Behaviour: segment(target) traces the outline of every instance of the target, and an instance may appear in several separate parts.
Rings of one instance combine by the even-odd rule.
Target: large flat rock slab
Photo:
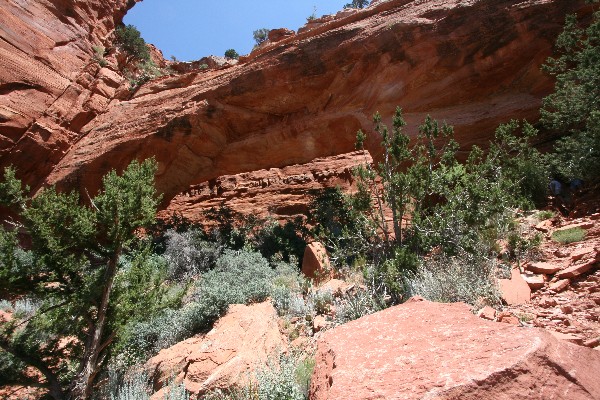
[[[521,328],[506,324],[482,320],[471,313],[467,305],[460,303],[444,304],[422,301],[407,303],[370,315],[328,331],[319,340],[310,398],[314,400],[335,399],[403,399],[478,399],[510,400],[521,399],[600,399],[600,352],[558,340],[544,330]]]

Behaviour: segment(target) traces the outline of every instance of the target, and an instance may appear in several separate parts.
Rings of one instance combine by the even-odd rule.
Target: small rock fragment
[[[513,269],[511,275],[511,279],[499,279],[498,281],[502,299],[509,305],[516,305],[526,303],[531,300],[531,290],[529,286],[521,276],[519,269]]]
[[[573,307],[569,305],[565,304],[560,307],[561,311],[566,314],[572,314],[573,312]]]
[[[540,222],[535,226],[535,229],[543,233],[548,233],[550,229],[552,226],[552,221],[548,219]]]
[[[331,325],[330,324],[323,315],[319,315],[314,318],[313,323],[313,328],[315,332],[318,332],[327,328]]]
[[[526,274],[521,274],[522,277],[532,290],[537,290],[543,288],[545,283],[545,276],[542,274],[534,274],[524,273]]]
[[[555,292],[560,292],[565,289],[570,285],[570,280],[568,279],[563,279],[554,283],[549,286],[549,289]]]
[[[589,246],[587,247],[579,248],[574,250],[570,255],[570,257],[572,262],[581,260],[585,256],[594,252],[594,248]]]
[[[477,316],[483,319],[492,320],[494,320],[496,316],[496,310],[490,306],[486,306],[480,310],[477,314]]]
[[[539,301],[538,304],[540,307],[547,308],[553,307],[557,305],[557,303],[555,299],[551,297],[547,296],[543,296]]]

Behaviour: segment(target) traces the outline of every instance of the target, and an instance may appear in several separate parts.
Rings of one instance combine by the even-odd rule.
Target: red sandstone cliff
[[[367,9],[320,19],[295,36],[283,35],[278,42],[264,45],[236,66],[163,77],[143,85],[135,94],[128,93],[126,81],[110,66],[101,69],[93,59],[92,45],[107,45],[109,35],[133,0],[85,1],[43,0],[26,6],[15,0],[2,0],[0,38],[0,166],[14,164],[25,181],[35,189],[47,184],[97,190],[102,175],[112,168],[122,168],[134,158],[156,157],[159,162],[157,183],[167,202],[180,192],[219,176],[307,162],[313,159],[352,151],[357,128],[370,129],[373,111],[388,115],[400,104],[412,129],[428,114],[455,125],[457,135],[463,144],[486,143],[496,125],[513,117],[536,120],[541,98],[551,90],[552,82],[539,70],[563,24],[565,13],[586,9],[583,0],[397,0],[381,1]]]

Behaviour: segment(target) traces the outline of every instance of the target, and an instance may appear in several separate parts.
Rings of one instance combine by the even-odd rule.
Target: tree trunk
[[[92,335],[86,344],[86,348],[83,359],[81,363],[80,372],[76,380],[72,394],[73,399],[82,400],[89,398],[98,369],[98,360],[102,347],[101,342],[104,331],[109,302],[115,276],[117,271],[118,261],[122,249],[120,246],[110,258],[104,280],[105,284],[102,295],[100,306],[98,310],[97,320],[93,329]]]

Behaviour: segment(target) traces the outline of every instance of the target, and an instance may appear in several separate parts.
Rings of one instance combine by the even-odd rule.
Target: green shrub
[[[536,218],[540,221],[542,221],[553,218],[556,215],[554,211],[548,210],[545,210],[541,211],[536,214]]]
[[[239,56],[238,52],[234,49],[229,49],[225,51],[224,55],[226,58],[237,59],[239,58]]]
[[[340,188],[325,188],[314,193],[309,208],[309,220],[313,227],[310,235],[318,238],[327,248],[332,266],[336,269],[340,269],[347,265],[355,264],[366,257],[373,258],[376,251],[372,251],[376,241],[376,234],[365,215],[357,210],[352,204],[355,198],[344,195]]]
[[[190,400],[190,393],[186,389],[184,383],[176,383],[173,381],[171,381],[166,389],[165,393],[162,400]]]
[[[217,306],[223,311],[230,304],[243,304],[251,302],[259,302],[264,300],[269,296],[271,281],[275,277],[275,273],[266,259],[256,252],[227,250],[217,261],[215,269],[203,274],[197,286],[195,297],[199,302],[209,302]]]
[[[272,282],[272,286],[271,297],[273,304],[281,316],[287,315],[288,316],[297,317],[306,316],[308,308],[302,295],[305,278],[301,275],[296,267],[291,263],[287,263],[279,262],[276,268],[275,277]]]
[[[273,283],[277,276],[278,269],[273,269],[265,258],[256,252],[227,250],[218,258],[214,269],[202,273],[196,285],[191,301],[180,309],[167,309],[160,314],[145,321],[138,321],[130,324],[125,328],[118,348],[123,365],[131,365],[141,362],[160,350],[192,336],[197,333],[209,329],[212,325],[227,309],[230,304],[244,304],[263,301],[273,293]]]
[[[584,239],[586,235],[586,230],[578,227],[568,229],[555,231],[552,235],[553,240],[562,244],[567,244],[580,241]]]
[[[128,71],[127,70],[125,74],[128,78],[130,86],[130,91],[134,91],[140,86],[145,83],[157,77],[162,76],[162,72],[156,65],[152,60],[145,60],[136,64],[134,70],[135,72]]]
[[[135,371],[128,376],[118,380],[121,382],[108,382],[111,387],[110,400],[149,400],[152,393],[152,387],[148,376],[144,373],[139,371]],[[114,375],[123,375],[121,374],[111,374],[111,378],[114,379]]]
[[[92,46],[92,49],[94,53],[93,58],[93,60],[97,62],[101,67],[106,67],[108,64],[107,60],[104,57],[106,51],[104,47],[102,46]]]
[[[309,295],[307,300],[308,308],[313,311],[317,315],[327,314],[330,312],[330,308],[333,304],[333,294],[329,291],[319,290],[321,291],[312,291]]]
[[[557,39],[556,46],[559,53],[557,57],[548,59],[543,69],[556,78],[555,91],[544,99],[541,114],[544,125],[564,137],[558,141],[554,152],[549,155],[549,162],[555,172],[569,178],[596,178],[600,172],[600,86],[598,78],[600,74],[600,12],[596,11],[589,26],[581,27],[575,15],[567,16],[564,30]]]
[[[220,245],[216,243],[207,241],[203,239],[204,233],[197,230],[190,230],[186,232],[180,233],[173,230],[169,230],[165,233],[166,243],[164,256],[169,263],[167,278],[175,281],[186,282],[203,272],[213,268],[222,250]]]
[[[347,8],[351,8],[362,9],[368,6],[370,2],[370,0],[352,0],[352,2],[351,3],[347,3],[343,8],[345,9]]]
[[[141,298],[151,300],[154,307],[161,307],[154,296],[153,281],[148,279],[145,268],[127,268],[120,260],[140,244],[139,232],[154,220],[157,205],[160,201],[153,184],[156,164],[153,160],[140,163],[134,160],[119,176],[114,170],[104,176],[101,192],[84,202],[76,193],[64,194],[52,187],[46,188],[31,199],[24,195],[30,190],[14,179],[14,171],[7,170],[0,184],[0,202],[11,201],[7,205],[19,213],[19,235],[28,240],[29,251],[22,251],[21,255],[30,254],[31,264],[16,251],[19,246],[16,232],[0,227],[0,286],[7,292],[36,302],[23,305],[11,323],[0,324],[0,340],[2,349],[25,364],[35,368],[45,377],[39,385],[52,390],[56,397],[88,397],[93,388],[96,377],[104,368],[107,355],[116,348],[112,338],[119,336],[122,326],[148,312],[145,302],[129,300]],[[122,275],[129,275],[128,285],[122,285],[119,281]]]
[[[146,373],[136,368],[132,369],[126,373],[113,367],[109,369],[107,384],[104,389],[108,392],[108,396],[102,395],[98,398],[102,399],[119,400],[149,400],[153,392],[152,383]],[[162,400],[189,400],[190,396],[182,383],[178,384],[172,380],[169,381],[163,396]]]
[[[398,303],[403,299],[405,290],[403,282],[403,278],[407,273],[414,272],[418,266],[420,261],[418,257],[408,249],[403,247],[398,247],[395,251],[394,256],[376,265],[371,269],[366,272],[371,271],[371,276],[367,275],[367,281],[374,282],[376,290],[384,296],[390,296],[392,303]]]
[[[310,22],[316,19],[316,6],[313,6],[313,13],[306,18],[306,21],[309,22]]]
[[[336,324],[343,324],[381,310],[385,308],[385,301],[375,292],[368,289],[358,289],[355,293],[347,294],[335,302],[335,320]]]
[[[282,354],[277,361],[271,359],[265,367],[257,371],[251,379],[251,383],[241,388],[232,388],[228,390],[215,390],[206,394],[202,400],[307,400],[310,383],[310,379],[314,366],[314,359],[302,357],[298,355],[292,354],[288,355]]]
[[[262,29],[258,29],[253,32],[253,37],[256,43],[256,47],[260,45],[268,39],[268,37],[269,29],[265,28],[260,28]]]
[[[486,304],[494,306],[500,304],[500,298],[496,282],[497,263],[495,258],[488,258],[482,253],[469,253],[462,251],[456,256],[441,255],[426,262],[418,268],[416,272],[407,276],[405,282],[409,296],[419,295],[431,301],[440,302],[464,302],[478,308]]]
[[[304,237],[306,231],[302,218],[297,218],[293,220],[289,220],[283,225],[274,220],[261,222],[261,228],[257,229],[249,239],[253,246],[266,258],[272,260],[282,260],[289,263],[291,259],[297,260],[301,260],[303,256],[307,243]]]
[[[121,25],[116,28],[115,33],[117,46],[128,55],[129,61],[136,60],[144,62],[150,61],[150,53],[145,41],[136,27],[132,25]]]

